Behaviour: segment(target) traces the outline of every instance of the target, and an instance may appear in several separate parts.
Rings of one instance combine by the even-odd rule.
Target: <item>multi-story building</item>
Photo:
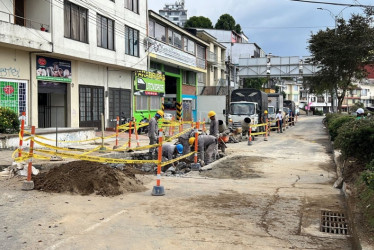
[[[198,73],[207,74],[207,59],[206,55],[209,44],[201,39],[188,32],[167,19],[150,10],[149,13],[149,38],[147,42],[149,45],[149,50],[150,70],[161,73],[165,75],[165,93],[164,104],[165,112],[175,114],[177,119],[183,118],[185,120],[189,120],[196,119],[196,102]],[[135,110],[138,110],[140,103],[145,103],[144,97],[136,96],[135,101],[136,105]]]
[[[0,6],[0,83],[2,91],[0,105],[10,107],[18,112],[25,111],[28,124],[41,128],[46,127],[100,127],[101,114],[103,113],[108,127],[116,124],[110,121],[119,115],[123,114],[130,117],[132,113],[132,92],[134,77],[133,71],[147,69],[147,55],[143,43],[146,36],[147,18],[146,1],[133,0],[129,1],[119,1],[103,0],[100,6],[97,2],[72,0],[56,1],[35,0],[31,1],[21,1],[3,0]]]
[[[210,44],[207,53],[207,74],[199,73],[198,76],[198,94],[205,95],[213,95],[226,94],[222,91],[221,90],[226,90],[225,86],[227,86],[226,72],[226,65],[225,61],[226,55],[226,47],[219,43],[218,43],[216,38],[208,33],[202,29],[194,28],[189,28],[188,31],[200,38],[206,42]]]
[[[239,67],[239,58],[243,55],[249,56],[250,58],[257,57],[265,57],[265,52],[255,43],[249,43],[248,37],[243,33],[239,34],[234,31],[213,29],[202,29],[216,38],[218,43],[222,44],[226,47],[226,51],[225,60],[230,66],[230,86],[233,88],[238,88],[243,85],[240,81],[238,74]]]
[[[159,14],[164,17],[168,19],[172,22],[181,27],[184,27],[187,20],[187,11],[184,6],[185,2],[186,1],[182,0],[180,1],[176,1],[175,4],[165,4],[165,7],[161,10],[159,10]]]

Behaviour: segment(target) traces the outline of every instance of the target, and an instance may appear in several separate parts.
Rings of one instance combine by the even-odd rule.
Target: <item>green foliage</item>
[[[185,28],[205,28],[212,29],[213,27],[211,20],[209,18],[202,16],[194,16],[190,18],[189,18],[185,24]]]
[[[20,124],[19,119],[17,113],[12,110],[8,108],[2,107],[0,107],[0,133],[18,133],[19,131],[19,126]]]
[[[363,163],[367,163],[374,159],[374,120],[364,119],[362,120],[355,120],[344,123],[338,130],[338,134],[335,140],[335,146],[340,149],[343,157],[353,157],[359,160]]]
[[[352,112],[356,112],[358,110],[356,109],[363,108],[364,110],[364,104],[360,102],[358,103],[356,103],[351,106],[353,107],[350,107],[350,111]]]
[[[215,25],[215,29],[219,29],[228,30],[234,31],[240,34],[242,31],[241,32],[241,27],[238,23],[237,25],[236,22],[234,18],[230,15],[228,14],[224,14],[220,16],[216,24]]]
[[[322,116],[323,115],[323,111],[319,110],[315,110],[314,113],[314,115]]]
[[[353,116],[345,115],[341,115],[335,114],[333,115],[328,115],[329,119],[327,122],[328,129],[331,137],[331,140],[334,141],[338,134],[338,131],[341,126],[347,122],[352,121],[355,119]]]
[[[363,177],[364,173],[362,175],[362,180],[359,180],[356,184],[356,186],[358,190],[360,200],[359,201],[360,206],[362,209],[365,218],[367,223],[371,229],[371,231],[369,228],[369,232],[374,230],[374,189],[368,187],[364,179],[366,177]]]
[[[338,109],[341,110],[341,106],[347,91],[350,87],[353,79],[363,79],[367,74],[363,66],[370,63],[374,52],[374,28],[370,26],[371,20],[371,16],[352,15],[352,17],[347,21],[340,19],[338,21],[337,29],[331,29],[321,30],[317,33],[312,35],[309,41],[309,49],[312,56],[309,62],[322,65],[314,78],[309,81],[309,86],[313,91],[320,92],[325,90],[336,95],[338,99]]]
[[[248,79],[244,79],[244,88],[252,88],[256,89],[261,90],[263,85],[267,82],[267,78],[246,78]]]
[[[362,179],[365,183],[370,189],[374,190],[374,172],[370,171],[364,171],[361,176]]]
[[[327,124],[327,125],[329,124],[334,120],[340,116],[341,116],[341,114],[335,113],[328,113],[327,115],[326,113],[325,121]]]
[[[366,169],[370,171],[374,172],[374,159],[372,160],[371,161],[371,162],[366,165]]]

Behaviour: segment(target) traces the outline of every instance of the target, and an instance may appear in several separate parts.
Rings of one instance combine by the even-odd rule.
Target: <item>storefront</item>
[[[67,127],[67,85],[72,83],[72,73],[71,62],[69,61],[41,56],[36,56],[36,78],[38,82],[38,128],[61,127]]]
[[[137,121],[141,121],[144,118],[148,118],[154,116],[157,111],[162,108],[162,105],[165,94],[165,75],[161,73],[156,73],[144,71],[136,71],[134,79],[134,111],[133,115]]]

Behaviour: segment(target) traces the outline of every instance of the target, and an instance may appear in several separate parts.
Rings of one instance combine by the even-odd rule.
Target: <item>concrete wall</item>
[[[197,96],[197,119],[203,121],[204,117],[209,123],[208,115],[208,112],[212,110],[216,112],[216,117],[220,120],[224,120],[225,122],[225,116],[222,111],[226,109],[226,96]]]
[[[146,1],[139,1],[139,15],[125,8],[123,1],[107,1],[99,6],[97,2],[86,3],[81,1],[74,0],[70,1],[89,10],[88,39],[88,43],[79,42],[68,38],[64,38],[64,17],[63,4],[57,1],[53,9],[53,33],[54,51],[64,57],[73,57],[88,60],[92,60],[99,63],[121,66],[142,70],[146,70],[147,64],[147,60],[139,61],[146,56],[144,44],[144,40],[146,33]],[[97,46],[96,18],[98,13],[115,21],[115,31],[114,50],[105,49]],[[139,57],[130,56],[125,54],[125,25],[126,25],[139,31],[140,39]]]

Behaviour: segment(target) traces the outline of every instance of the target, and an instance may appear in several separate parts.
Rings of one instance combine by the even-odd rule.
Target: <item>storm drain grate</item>
[[[345,217],[344,213],[339,212],[327,211],[322,210],[321,213],[321,224],[320,231],[326,233],[344,235],[349,235],[348,222],[348,221]]]

